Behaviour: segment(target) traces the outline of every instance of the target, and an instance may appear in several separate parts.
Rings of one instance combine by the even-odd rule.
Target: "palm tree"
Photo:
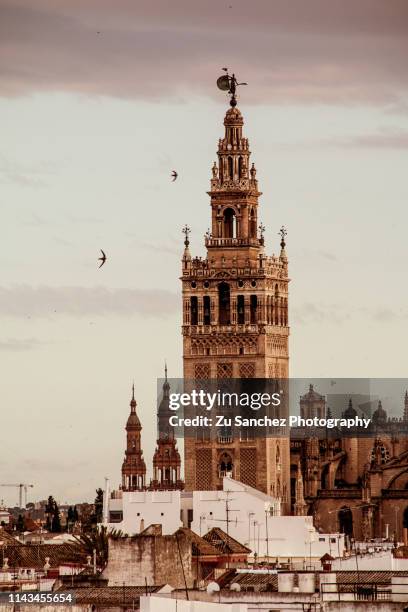
[[[95,550],[96,552],[96,565],[102,570],[104,569],[108,561],[109,543],[107,528],[106,526],[100,526],[87,533],[83,533],[77,538],[92,558]]]

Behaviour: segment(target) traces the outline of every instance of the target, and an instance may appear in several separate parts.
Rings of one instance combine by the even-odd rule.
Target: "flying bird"
[[[107,258],[106,255],[102,249],[100,249],[101,253],[102,253],[102,257],[98,258],[98,261],[101,261],[101,264],[99,266],[100,269],[104,264]]]
[[[173,176],[173,181],[171,182],[173,182],[177,179],[178,175],[178,174],[174,169],[171,174],[172,178]]]

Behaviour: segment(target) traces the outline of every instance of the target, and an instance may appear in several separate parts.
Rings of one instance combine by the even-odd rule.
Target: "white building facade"
[[[137,491],[131,492],[115,491],[104,499],[104,522],[110,530],[119,530],[130,536],[140,532],[151,524],[161,524],[163,535],[173,534],[180,526],[190,527],[196,533],[203,536],[214,527],[220,528],[241,543],[251,549],[253,558],[274,561],[299,561],[316,567],[316,563],[326,552],[333,557],[342,557],[344,552],[344,536],[338,533],[328,534],[321,534],[314,528],[312,516],[280,516],[280,501],[231,478],[223,478],[223,491],[195,491],[191,493],[176,491]]]
[[[180,491],[136,491],[130,492],[116,491],[107,501],[106,524],[109,530],[119,530],[130,536],[138,533],[152,524],[161,524],[163,535],[173,534],[182,525],[181,516],[181,504]]]
[[[279,516],[280,504],[278,500],[231,478],[223,478],[223,491],[193,491],[193,520],[191,529],[202,536],[214,527],[218,527],[249,548],[258,559],[285,560],[318,560],[326,553],[334,557],[342,556],[344,551],[344,535],[339,533],[321,534],[314,528],[312,516]]]

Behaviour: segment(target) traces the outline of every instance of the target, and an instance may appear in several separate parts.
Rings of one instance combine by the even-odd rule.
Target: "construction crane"
[[[29,487],[32,488],[35,486],[32,484],[20,483],[18,484],[0,484],[0,487],[14,487],[19,488],[19,508],[22,509],[23,507],[23,491],[24,489],[25,499],[25,508],[27,504],[27,490]]]

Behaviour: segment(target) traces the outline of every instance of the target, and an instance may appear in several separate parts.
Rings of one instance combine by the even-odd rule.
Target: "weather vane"
[[[191,231],[187,224],[183,227],[182,231],[185,235],[184,245],[187,247],[189,246],[189,235]]]
[[[223,91],[227,91],[231,97],[230,104],[234,108],[237,104],[236,95],[236,87],[243,85],[248,85],[244,82],[240,83],[239,84],[236,78],[234,73],[231,75],[228,74],[228,69],[229,68],[225,67],[221,69],[227,74],[220,76],[217,80],[217,85],[219,89]]]
[[[280,244],[281,248],[285,248],[286,244],[285,242],[285,238],[287,234],[287,231],[285,227],[283,226],[282,226],[278,233],[281,237],[281,242]]]

